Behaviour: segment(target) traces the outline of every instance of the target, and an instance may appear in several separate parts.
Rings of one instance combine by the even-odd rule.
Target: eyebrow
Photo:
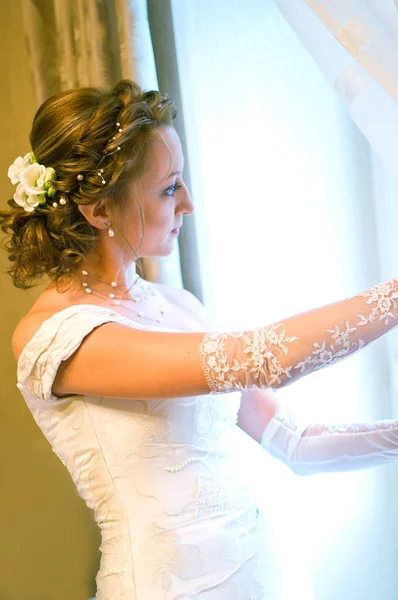
[[[179,175],[183,172],[179,171],[177,171],[172,173],[171,173],[167,179],[169,179],[174,176],[177,175]]]

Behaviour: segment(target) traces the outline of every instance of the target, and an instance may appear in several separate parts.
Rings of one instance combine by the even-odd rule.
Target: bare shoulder
[[[12,338],[12,348],[14,356],[17,361],[23,349],[29,341],[36,333],[40,328],[44,321],[52,316],[57,310],[42,310],[44,311],[31,312],[27,313],[18,323],[14,331]]]
[[[51,386],[46,393],[51,393],[58,397],[78,395],[135,400],[181,398],[208,394],[209,388],[197,349],[203,338],[203,330],[197,326],[199,315],[206,316],[205,307],[187,291],[158,284],[158,289],[163,292],[166,301],[177,309],[172,317],[183,323],[191,321],[185,331],[146,330],[117,323],[108,323],[96,328],[83,338],[75,351],[62,360]],[[63,308],[47,296],[48,303],[42,298],[40,303],[36,303],[17,325],[13,337],[14,357],[18,360],[24,347],[37,332],[44,321]],[[182,368],[176,369],[176,364]]]
[[[37,333],[44,321],[48,319],[58,311],[69,306],[71,304],[70,300],[67,296],[59,293],[51,286],[47,287],[36,300],[29,310],[27,314],[22,317],[15,328],[12,338],[12,348],[15,357],[17,361],[23,349],[33,336]]]
[[[17,361],[23,349],[33,336],[37,333],[44,321],[48,319],[57,312],[79,302],[73,302],[69,297],[62,297],[54,292],[49,290],[44,292],[35,303],[30,310],[18,323],[14,331],[12,338],[12,347],[14,356]],[[160,283],[152,283],[171,305],[180,308],[183,313],[190,315],[207,329],[211,326],[211,319],[210,315],[205,307],[192,293],[187,290]]]

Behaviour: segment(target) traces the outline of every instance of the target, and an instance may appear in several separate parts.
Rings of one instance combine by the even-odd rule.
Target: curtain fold
[[[27,0],[22,2],[23,24],[26,42],[26,48],[38,106],[49,96],[70,88],[86,86],[110,87],[123,78],[129,78],[138,82],[144,90],[159,89],[147,13],[147,0],[73,0]],[[177,243],[171,256],[159,258],[146,257],[141,260],[145,279],[166,283],[178,287],[182,287],[179,247]]]
[[[302,0],[275,0],[276,4],[301,40],[346,106],[353,120],[388,168],[398,177],[398,16],[397,3],[391,0]]]

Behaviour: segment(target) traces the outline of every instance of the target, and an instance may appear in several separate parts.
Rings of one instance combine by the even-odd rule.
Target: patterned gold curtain
[[[16,367],[11,348],[11,337],[16,324],[29,309],[41,290],[41,286],[25,292],[15,289],[6,271],[9,267],[6,252],[0,254],[0,284],[2,307],[0,326],[0,475],[1,482],[0,509],[2,520],[0,540],[1,571],[0,582],[0,600],[87,600],[95,594],[95,575],[99,567],[100,536],[91,511],[77,495],[69,474],[54,454],[50,452],[48,443],[35,424],[16,387]],[[0,156],[0,201],[3,208],[15,190],[7,178],[8,167],[16,157],[28,151],[28,136],[34,114],[41,102],[50,95],[71,87],[86,85],[112,85],[124,77],[135,79],[146,89],[158,88],[145,0],[1,0],[0,15],[2,93],[0,97],[0,134],[3,144]],[[181,285],[179,247],[176,243],[176,251],[167,258],[143,260],[145,278],[177,286]],[[162,90],[175,97],[166,81]],[[189,271],[197,273],[188,262]]]

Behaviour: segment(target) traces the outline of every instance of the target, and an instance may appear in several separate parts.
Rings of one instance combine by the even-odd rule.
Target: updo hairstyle
[[[11,237],[2,245],[8,252],[12,266],[8,271],[16,287],[26,289],[38,283],[40,277],[47,275],[58,284],[63,277],[73,277],[87,255],[95,249],[100,231],[91,225],[77,208],[79,204],[85,205],[93,203],[104,197],[111,197],[110,210],[122,219],[132,182],[140,178],[144,172],[146,152],[159,127],[171,124],[176,115],[173,99],[156,91],[144,91],[132,80],[122,80],[112,90],[90,87],[69,90],[48,98],[36,112],[30,135],[30,144],[38,163],[56,169],[56,180],[51,184],[57,191],[55,196],[28,213],[11,198],[7,203],[12,209],[0,212],[0,229]],[[58,201],[61,196],[68,198],[66,204],[53,207],[53,201]]]

